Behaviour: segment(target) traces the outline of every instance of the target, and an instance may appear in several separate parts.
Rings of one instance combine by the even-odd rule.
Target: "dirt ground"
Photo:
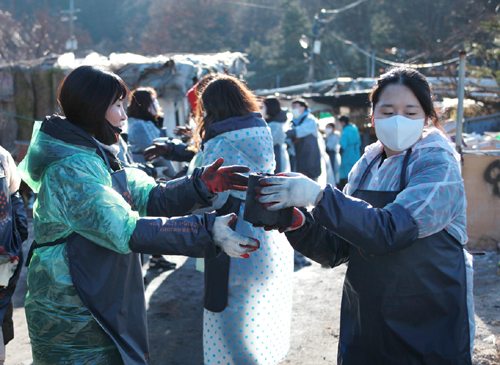
[[[168,256],[169,260],[177,262],[179,269],[155,275],[147,274],[148,284],[146,291],[152,361],[151,365],[203,365],[202,348],[202,312],[203,274],[195,270],[195,260]],[[334,269],[324,269],[316,264],[294,273],[294,294],[291,349],[287,357],[280,365],[300,364],[305,365],[336,364],[336,358],[339,330],[339,317],[343,278],[345,273],[345,265]],[[497,273],[497,267],[500,257],[496,252],[474,256],[475,274],[475,299],[476,327],[474,365],[500,365],[500,277]],[[24,270],[14,300],[15,339],[7,346],[7,365],[31,365],[31,353],[23,304],[26,287]]]

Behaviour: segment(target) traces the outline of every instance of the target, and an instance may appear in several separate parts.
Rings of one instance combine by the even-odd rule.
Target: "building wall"
[[[500,195],[498,191],[495,191],[495,183],[488,182],[485,178],[485,173],[489,167],[491,171],[490,175],[496,180],[496,188],[498,189],[500,185],[500,167],[495,168],[495,166],[500,166],[500,156],[464,153],[463,157],[464,161],[462,175],[463,175],[467,199],[467,225],[469,240],[468,247],[475,250],[496,250],[498,242],[500,244]]]

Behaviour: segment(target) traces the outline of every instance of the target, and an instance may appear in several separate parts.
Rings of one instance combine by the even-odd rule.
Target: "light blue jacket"
[[[348,175],[355,163],[359,160],[360,156],[361,141],[358,129],[354,124],[348,124],[343,128],[340,140],[341,149],[341,164],[339,174],[340,179],[347,179]]]

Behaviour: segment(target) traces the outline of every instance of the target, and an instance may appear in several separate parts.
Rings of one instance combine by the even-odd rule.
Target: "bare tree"
[[[15,19],[9,12],[0,10],[0,63],[11,62],[18,60],[27,60],[42,57],[52,53],[63,53],[65,50],[65,43],[69,36],[66,25],[62,23],[58,17],[53,15],[47,10],[38,10],[31,16],[26,16],[21,19]],[[86,32],[79,31],[78,36],[80,44],[89,44],[90,40]]]

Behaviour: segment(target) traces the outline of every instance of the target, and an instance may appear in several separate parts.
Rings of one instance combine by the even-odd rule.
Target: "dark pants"
[[[336,151],[331,151],[327,150],[327,153],[329,157],[332,170],[333,174],[334,178],[335,176],[335,165]]]
[[[14,338],[13,314],[13,305],[11,301],[7,307],[7,308],[3,318],[2,328],[4,343],[5,345],[9,342]]]

